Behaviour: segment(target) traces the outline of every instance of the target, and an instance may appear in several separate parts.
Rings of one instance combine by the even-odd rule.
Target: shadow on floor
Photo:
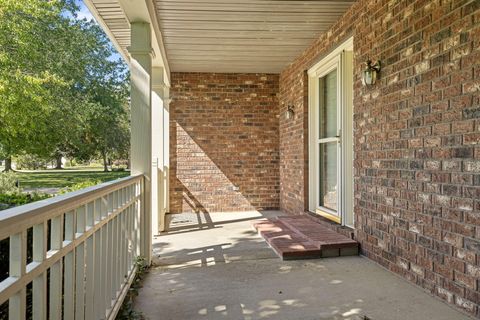
[[[329,319],[356,320],[368,318],[374,320],[419,320],[430,319],[443,320],[470,319],[363,257],[348,257],[294,261],[281,261],[251,227],[251,220],[277,215],[281,212],[253,212],[249,213],[209,213],[208,217],[195,215],[175,217],[179,223],[171,226],[178,228],[156,238],[154,242],[154,266],[146,276],[135,305],[149,319],[177,319],[182,320],[195,319],[259,319],[300,320]]]

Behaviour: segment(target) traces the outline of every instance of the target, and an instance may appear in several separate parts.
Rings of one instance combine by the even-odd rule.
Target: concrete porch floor
[[[147,319],[309,319],[358,319],[389,320],[399,319],[420,320],[432,319],[439,320],[471,319],[404,280],[363,257],[345,257],[311,260],[281,261],[251,226],[251,220],[279,215],[278,211],[252,212],[196,214],[175,215],[169,232],[154,239],[154,266],[146,277],[136,302],[136,309],[144,313]]]

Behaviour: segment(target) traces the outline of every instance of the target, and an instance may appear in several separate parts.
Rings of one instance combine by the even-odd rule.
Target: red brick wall
[[[298,214],[303,212],[307,203],[307,87],[306,70],[349,36],[354,36],[354,164],[356,235],[366,256],[440,297],[480,318],[480,199],[480,1],[445,0],[423,1],[360,0],[325,34],[316,41],[280,75],[280,115],[284,112],[288,104],[294,104],[296,113],[294,122],[280,117],[280,207],[289,213]],[[360,77],[362,65],[367,59],[380,60],[384,63],[380,81],[370,89],[362,87]]]
[[[260,74],[234,74],[172,73],[170,113],[171,121],[171,166],[170,209],[172,213],[191,212],[239,211],[257,209],[270,209],[279,208],[279,170],[278,75]]]

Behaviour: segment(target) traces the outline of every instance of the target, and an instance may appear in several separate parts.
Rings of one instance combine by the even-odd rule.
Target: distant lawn
[[[30,171],[17,171],[19,178],[20,187],[29,189],[40,188],[63,188],[88,180],[99,180],[103,182],[114,180],[130,175],[129,171],[121,172],[104,172],[100,170],[92,170],[91,168],[87,170],[75,170],[71,169],[65,170],[52,170]]]

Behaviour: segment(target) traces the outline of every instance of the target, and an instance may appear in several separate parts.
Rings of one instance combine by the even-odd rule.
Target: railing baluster
[[[127,252],[126,250],[128,242],[127,239],[128,233],[126,229],[126,218],[127,210],[129,209],[126,209],[122,212],[121,217],[121,234],[120,232],[121,238],[121,268],[120,279],[120,283],[124,284],[123,283],[125,279],[126,271]]]
[[[138,255],[139,257],[140,237],[140,229],[139,212],[139,208],[140,204],[138,198],[134,203],[133,208],[134,212],[134,236],[133,238],[134,242],[134,246],[133,250],[135,259]]]
[[[100,293],[101,291],[101,297],[99,297],[102,307],[100,320],[101,319],[105,318],[106,309],[108,309],[109,305],[107,299],[107,291],[108,279],[107,275],[109,274],[108,265],[108,253],[109,249],[108,244],[108,223],[101,228],[102,235],[101,262],[102,260],[101,279],[101,284],[102,282]],[[102,197],[101,208],[102,208],[101,215],[102,217],[106,217],[108,214],[108,196]]]
[[[33,286],[32,288],[33,292],[32,297],[33,295],[33,320],[42,319],[40,320],[46,319],[47,315],[47,282],[46,271],[40,275],[33,280]],[[33,228],[33,262],[41,264],[45,260],[46,256],[47,236],[47,225],[44,221],[43,223],[35,225]]]
[[[95,243],[98,239],[96,237],[97,233],[95,233],[89,237],[86,242],[86,259],[85,263],[86,269],[85,304],[85,319],[95,319],[94,312],[94,307],[95,299],[94,301],[95,291],[95,283],[96,279],[95,274],[95,267],[97,262],[95,259]]]
[[[113,248],[112,229],[113,231],[112,225],[112,221],[111,221],[109,222],[108,222],[106,230],[107,230],[107,243],[106,266],[107,266],[105,274],[106,281],[105,292],[105,299],[106,307],[108,308],[112,307],[111,306],[112,297],[111,299],[112,278],[112,270],[113,262],[112,264],[113,254]]]
[[[101,291],[102,297],[101,296],[102,304],[102,310],[105,315],[105,311],[109,306],[109,302],[107,298],[107,286],[109,282],[108,279],[107,275],[109,274],[108,269],[109,264],[108,261],[108,225],[106,225],[102,230],[102,242],[103,240],[102,247],[102,281],[101,279],[102,285]]]
[[[118,193],[119,192],[115,191],[113,193],[112,191],[113,202],[112,211],[116,209],[117,207],[118,209]]]
[[[89,204],[88,202],[86,209],[87,209],[86,224],[86,230],[88,230],[92,228],[95,224],[95,218],[94,214],[95,210],[95,202],[90,202]]]
[[[78,245],[76,249],[75,268],[75,319],[84,319],[85,313],[85,243],[83,242]],[[86,219],[85,204],[76,209],[76,238],[80,237],[85,232],[86,228]]]
[[[98,199],[96,199],[94,203],[94,222],[95,224],[101,220],[102,214],[102,199],[100,198]]]
[[[130,207],[127,207],[123,215],[123,233],[122,231],[123,238],[122,236],[123,242],[123,272],[122,277],[125,278],[128,274],[128,266],[130,262],[130,258],[128,254],[128,247],[130,244],[128,240],[129,236],[130,236],[128,224],[129,215],[128,214],[130,210]]]
[[[49,312],[51,320],[62,320],[62,284],[63,280],[62,269],[62,261],[60,258],[50,269],[50,307]],[[50,233],[51,241],[51,250],[59,250],[62,248],[63,238],[63,214],[55,217],[51,220],[51,229]]]
[[[75,305],[75,299],[74,301],[75,293],[75,249],[65,255],[64,268],[64,289],[63,318],[67,320],[74,319]],[[74,240],[75,236],[75,211],[71,211],[65,214],[65,242],[68,243]]]
[[[90,247],[92,252],[87,252],[87,291],[86,296],[89,301],[87,301],[86,319],[100,319],[102,309],[100,288],[99,284],[101,279],[102,261],[101,257],[102,229],[99,229],[92,235],[93,239],[90,245],[87,244],[87,251]],[[92,213],[94,224],[101,220],[101,199],[99,198],[93,202],[92,208],[93,212]],[[91,273],[90,275],[89,263],[91,264]],[[91,284],[93,288],[89,288]],[[89,277],[91,274],[91,280]],[[91,311],[90,308],[90,303],[91,305]]]
[[[119,232],[118,231],[118,220],[119,222],[118,216],[112,220],[112,237],[111,235],[112,241],[112,260],[113,262],[111,276],[111,298],[114,299],[116,298],[118,278],[118,272],[119,268],[118,264],[119,260],[118,249],[119,244],[117,240]]]
[[[113,211],[113,193],[109,193],[108,196],[108,214],[110,215]]]
[[[95,287],[96,288],[93,293],[94,305],[94,319],[101,319],[105,314],[104,300],[102,292],[103,288],[102,281],[104,281],[103,272],[104,268],[103,245],[104,244],[103,233],[104,228],[102,228],[95,233],[95,237],[94,246],[95,246],[94,253],[94,259],[95,263],[94,267]]]
[[[130,267],[134,262],[135,258],[135,244],[134,240],[135,236],[135,220],[134,203],[132,203],[129,208],[130,208],[130,236],[129,234],[130,240]]]
[[[27,249],[26,238],[26,230],[10,236],[9,271],[9,276],[21,278],[26,273],[26,253]],[[9,299],[9,320],[21,320],[25,319],[26,313],[26,287],[24,287]]]
[[[123,282],[122,276],[123,278],[123,238],[122,221],[123,213],[125,212],[120,212],[117,219],[117,224],[118,224],[117,228],[118,232],[117,235],[116,240],[118,243],[117,261],[118,263],[117,272],[117,276],[115,280],[117,284],[116,287],[116,291],[118,292]]]

